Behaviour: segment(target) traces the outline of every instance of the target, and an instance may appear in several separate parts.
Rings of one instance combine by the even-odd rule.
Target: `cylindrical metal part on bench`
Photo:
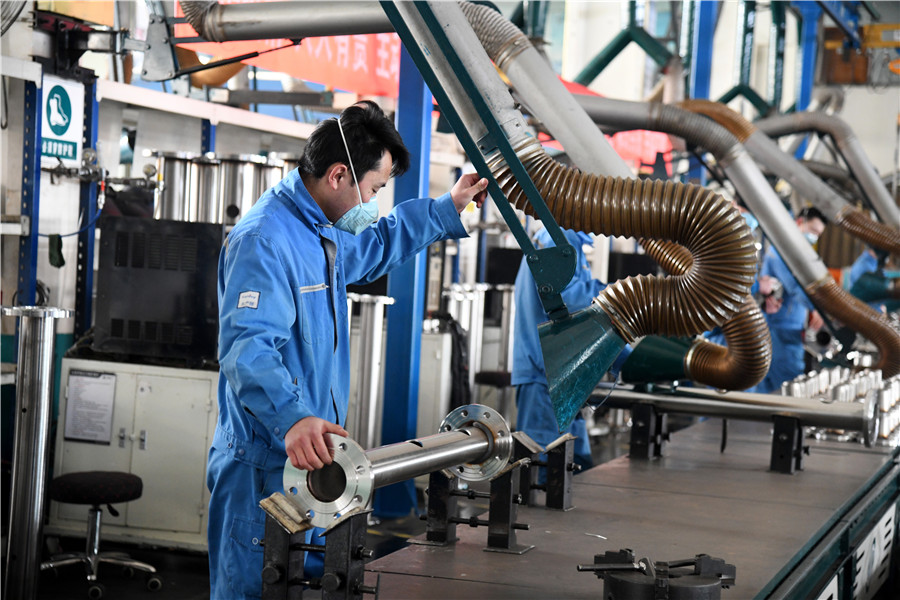
[[[480,405],[466,405],[453,410],[441,423],[441,432],[434,435],[364,451],[355,441],[332,434],[325,435],[334,459],[331,464],[314,471],[299,470],[286,461],[283,479],[285,494],[306,516],[314,526],[327,527],[343,515],[369,505],[375,489],[438,470],[450,470],[452,475],[468,481],[486,480],[495,476],[508,464],[512,453],[513,441],[507,423],[498,412]]]
[[[875,439],[878,421],[877,402],[874,395],[867,396],[863,402],[834,402],[821,400],[739,392],[720,393],[713,390],[693,388],[675,395],[668,393],[653,393],[614,389],[602,404],[607,407],[629,409],[633,404],[646,403],[651,404],[662,411],[676,413],[769,422],[776,415],[796,418],[804,425],[858,431],[862,432],[867,446]],[[607,396],[607,391],[599,389],[594,392],[593,398],[598,400]]]
[[[72,311],[56,308],[32,306],[2,307],[2,315],[19,317],[15,423],[9,532],[4,598],[33,600],[36,596],[43,541],[42,533],[45,501],[52,401],[55,334],[56,319],[69,317]]]

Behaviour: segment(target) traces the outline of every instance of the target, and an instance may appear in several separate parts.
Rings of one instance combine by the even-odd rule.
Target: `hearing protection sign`
[[[66,167],[79,167],[81,162],[84,109],[84,87],[82,83],[45,75],[42,86],[43,96],[41,137],[42,137],[42,166],[57,166],[60,159]]]

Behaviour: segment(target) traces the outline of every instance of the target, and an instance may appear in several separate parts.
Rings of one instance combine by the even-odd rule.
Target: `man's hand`
[[[812,330],[817,331],[824,326],[824,320],[820,314],[816,311],[811,311],[809,314],[809,318],[808,325]]]
[[[488,181],[484,178],[479,178],[478,173],[470,173],[462,176],[453,187],[450,192],[452,200],[458,212],[460,212],[473,200],[480,209],[487,196],[487,191]]]
[[[778,280],[767,275],[763,275],[759,277],[759,291],[762,296],[768,296],[772,294],[774,282]]]
[[[765,297],[765,312],[768,314],[776,314],[781,308],[784,301],[780,298],[776,298],[770,295]]]
[[[338,425],[316,417],[307,417],[295,423],[288,431],[284,438],[287,454],[293,466],[300,469],[311,470],[319,469],[333,461],[324,437],[324,433],[334,433],[347,438],[348,432]]]

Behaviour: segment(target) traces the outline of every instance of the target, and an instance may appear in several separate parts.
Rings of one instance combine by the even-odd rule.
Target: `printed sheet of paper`
[[[108,445],[111,441],[113,412],[116,382],[116,374],[71,370],[68,378],[66,415],[64,435],[66,440],[84,441]]]

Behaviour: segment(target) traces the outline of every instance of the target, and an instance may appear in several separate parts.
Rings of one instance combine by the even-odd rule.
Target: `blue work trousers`
[[[211,600],[233,600],[256,599],[261,598],[265,521],[265,512],[259,506],[260,501],[275,492],[283,492],[283,469],[265,470],[235,459],[231,456],[212,448],[209,455],[207,483],[211,493],[209,508],[208,535]],[[305,576],[321,576],[323,557],[322,553],[306,553]],[[319,537],[323,529],[316,529],[307,532],[306,542],[324,544],[325,537]]]

